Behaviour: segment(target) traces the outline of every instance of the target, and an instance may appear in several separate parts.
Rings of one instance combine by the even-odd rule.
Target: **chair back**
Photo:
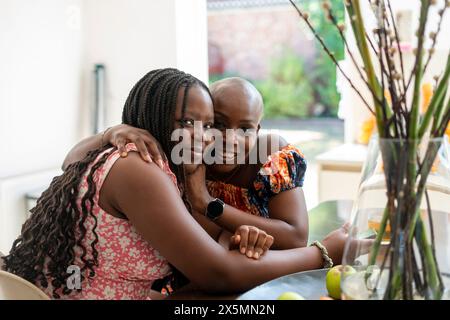
[[[0,250],[0,270],[3,270],[4,263],[3,260],[4,255]]]
[[[50,298],[41,290],[37,287],[31,283],[13,274],[0,270],[0,300],[50,300]]]

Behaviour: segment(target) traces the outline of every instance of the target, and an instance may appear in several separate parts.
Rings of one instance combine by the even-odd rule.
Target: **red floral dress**
[[[95,274],[92,279],[88,278],[81,283],[81,292],[73,291],[68,295],[59,294],[64,299],[149,299],[151,286],[155,280],[163,278],[171,273],[171,269],[167,260],[140,235],[132,224],[127,220],[118,218],[109,214],[99,206],[99,192],[105,179],[116,160],[121,158],[117,150],[107,157],[106,162],[94,173],[94,180],[97,191],[94,197],[93,212],[97,219],[97,224],[95,231],[99,237],[96,246],[98,253],[98,264],[95,268]],[[89,217],[84,224],[87,230],[83,245],[87,248],[91,248],[91,244],[94,239],[93,227],[95,222],[93,218]],[[77,200],[77,204],[81,210],[81,199],[87,190],[87,178],[91,167],[103,156],[102,152],[83,176],[80,190]],[[172,180],[175,185],[177,185],[176,179],[166,162],[165,171]],[[49,287],[42,289],[52,298],[52,288],[49,280]],[[134,144],[128,144],[126,147],[129,152],[137,150]],[[76,252],[80,262],[81,252]],[[87,252],[89,258],[93,253]],[[105,153],[112,150],[108,149]]]

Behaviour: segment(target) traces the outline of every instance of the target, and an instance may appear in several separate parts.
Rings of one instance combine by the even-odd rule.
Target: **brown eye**
[[[182,124],[187,127],[193,127],[194,125],[194,120],[190,119],[185,119],[181,120]]]

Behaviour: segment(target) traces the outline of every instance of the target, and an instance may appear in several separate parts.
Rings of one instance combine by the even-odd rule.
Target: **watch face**
[[[218,199],[215,199],[208,204],[207,210],[207,214],[209,218],[214,219],[219,217],[223,212],[224,206],[223,202]]]

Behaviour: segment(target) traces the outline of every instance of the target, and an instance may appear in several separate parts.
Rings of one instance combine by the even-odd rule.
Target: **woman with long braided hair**
[[[194,164],[175,165],[170,158],[162,164],[163,171],[154,164],[141,161],[133,144],[128,144],[128,158],[121,158],[117,149],[108,145],[89,152],[85,158],[68,166],[64,174],[54,179],[48,189],[42,194],[9,254],[4,258],[5,269],[41,287],[46,293],[55,298],[82,299],[149,299],[153,282],[170,274],[172,265],[179,270],[191,281],[204,290],[225,292],[244,290],[276,277],[295,272],[324,267],[323,250],[313,247],[268,252],[258,260],[249,259],[234,250],[226,250],[211,238],[191,215],[187,208],[190,193],[194,192],[199,166]],[[165,155],[170,155],[174,145],[170,135],[175,128],[184,128],[192,134],[192,121],[200,121],[207,130],[213,123],[212,100],[208,89],[201,81],[190,75],[175,69],[160,69],[149,72],[131,90],[123,111],[123,123],[148,131],[157,138]],[[322,241],[334,263],[340,262],[348,230],[343,227],[333,232]],[[80,283],[72,282],[74,274],[67,271],[79,268]],[[192,149],[193,155],[200,151]]]

